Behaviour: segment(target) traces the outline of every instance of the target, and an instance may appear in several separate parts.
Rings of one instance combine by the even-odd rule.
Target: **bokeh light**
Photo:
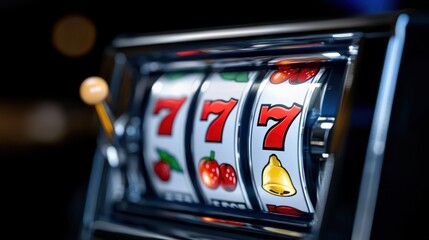
[[[60,18],[54,25],[52,32],[52,43],[55,49],[62,54],[68,57],[80,57],[85,55],[90,52],[94,45],[96,40],[96,28],[94,24],[90,19],[83,15],[77,14],[67,14]]]

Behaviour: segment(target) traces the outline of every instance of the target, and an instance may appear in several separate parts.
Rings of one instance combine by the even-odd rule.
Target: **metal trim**
[[[375,108],[374,117],[372,124],[368,146],[366,154],[362,177],[352,234],[351,240],[370,239],[372,225],[377,198],[383,162],[385,146],[391,113],[398,75],[406,33],[406,28],[409,21],[409,15],[403,14],[398,17],[395,27],[395,35],[392,36],[389,41],[382,74],[379,91]]]
[[[134,47],[138,47],[162,44],[179,43],[195,41],[217,40],[259,36],[264,36],[280,34],[285,34],[309,32],[322,31],[330,30],[331,31],[345,29],[349,31],[353,28],[360,28],[382,26],[389,26],[397,16],[396,14],[388,14],[384,15],[351,18],[314,21],[294,23],[287,23],[267,25],[229,28],[213,30],[204,30],[181,33],[175,33],[143,36],[125,37],[118,37],[112,41],[112,46],[117,48]]]

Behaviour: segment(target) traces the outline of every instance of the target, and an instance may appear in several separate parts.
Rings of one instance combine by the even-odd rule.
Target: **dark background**
[[[161,1],[157,1],[150,6],[127,0],[115,1],[111,3],[99,3],[83,1],[0,0],[0,108],[0,160],[3,164],[1,177],[4,189],[2,196],[2,205],[4,214],[2,219],[8,222],[6,229],[19,236],[28,235],[34,237],[61,239],[76,239],[82,215],[84,199],[95,147],[98,121],[92,108],[83,104],[79,97],[79,85],[86,77],[99,74],[104,50],[116,35],[130,32],[143,33],[257,23],[346,17],[379,13],[409,8],[420,8],[418,1],[405,3],[401,1],[367,1],[357,0],[351,1],[331,0],[311,2],[302,1],[281,5],[262,2],[256,6],[251,4],[237,8],[213,2],[201,2],[197,7],[187,3],[177,2],[173,4]],[[54,47],[52,37],[54,26],[61,18],[70,14],[76,14],[87,17],[95,26],[96,34],[94,45],[86,54],[76,57],[70,57],[63,54]]]

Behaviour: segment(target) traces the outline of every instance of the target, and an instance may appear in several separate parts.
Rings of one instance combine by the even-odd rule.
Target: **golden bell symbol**
[[[296,190],[288,173],[285,168],[282,167],[280,161],[274,153],[269,158],[269,162],[264,168],[262,174],[262,185],[263,189],[269,193],[274,195],[286,197],[288,196],[292,196],[296,194]]]

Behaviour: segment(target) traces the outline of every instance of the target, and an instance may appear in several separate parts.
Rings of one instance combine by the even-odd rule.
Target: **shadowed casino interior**
[[[108,71],[104,57],[114,38],[123,34],[134,33],[151,35],[166,32],[194,31],[194,29],[215,29],[256,24],[291,23],[300,21],[332,19],[380,14],[407,9],[425,9],[419,1],[387,1],[328,0],[309,2],[300,1],[290,4],[258,3],[258,6],[244,6],[240,8],[220,5],[214,2],[205,2],[192,7],[182,2],[156,2],[146,5],[128,0],[98,3],[84,1],[2,0],[0,4],[0,37],[2,62],[0,80],[0,158],[3,164],[3,220],[8,223],[3,227],[15,237],[66,239],[80,239],[83,215],[93,161],[100,129],[100,122],[94,108],[85,104],[79,96],[79,89],[83,80],[90,76],[107,75],[102,71]],[[398,206],[396,201],[387,201],[395,184],[402,188],[407,183],[416,183],[396,192],[400,194],[426,187],[422,169],[414,175],[398,176],[398,182],[381,183],[380,189],[387,189],[388,193],[379,196],[385,205],[379,214],[384,217],[390,214],[398,220],[386,219],[387,226],[383,226],[383,218],[375,218],[374,222],[380,226],[371,238],[377,239],[384,237],[391,239],[421,236],[423,226],[428,226],[425,196],[420,192],[407,200],[408,206]],[[424,146],[411,139],[409,145]],[[398,174],[393,167],[391,175]],[[410,179],[401,183],[402,178]],[[416,219],[420,215],[423,220]]]

